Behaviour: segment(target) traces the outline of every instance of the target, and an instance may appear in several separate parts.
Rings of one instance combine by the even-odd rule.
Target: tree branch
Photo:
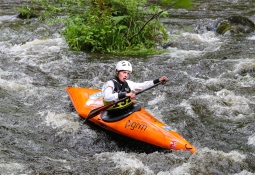
[[[167,10],[174,7],[178,2],[180,0],[178,0],[175,2],[166,9],[161,11],[156,14],[155,14],[142,26],[140,30],[128,39],[129,43],[131,43],[132,39],[136,36],[140,34],[141,32],[149,22],[156,18],[162,13]]]
[[[131,42],[133,38],[141,33],[141,32],[149,22],[156,18],[162,13],[166,10],[163,10],[159,12],[160,13],[155,14],[142,26],[140,30],[128,39],[129,42]]]

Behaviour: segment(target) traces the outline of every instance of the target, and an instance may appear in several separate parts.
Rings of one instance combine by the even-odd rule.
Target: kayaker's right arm
[[[118,93],[113,93],[114,85],[114,84],[111,80],[107,82],[106,82],[103,87],[102,89],[102,93],[105,101],[110,102],[117,101],[118,99]]]

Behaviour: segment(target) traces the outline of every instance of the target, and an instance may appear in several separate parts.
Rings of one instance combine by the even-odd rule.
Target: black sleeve
[[[118,93],[118,98],[121,99],[126,97],[126,92],[122,92]]]
[[[155,84],[159,83],[160,82],[159,79],[156,79],[152,82]]]

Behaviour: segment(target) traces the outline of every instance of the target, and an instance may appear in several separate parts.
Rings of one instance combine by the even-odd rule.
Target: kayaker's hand
[[[126,93],[126,97],[131,97],[129,98],[134,99],[136,96],[136,94],[132,92],[128,93]]]
[[[163,77],[159,78],[159,81],[163,84],[165,84],[168,80],[169,79],[165,76],[161,76]]]

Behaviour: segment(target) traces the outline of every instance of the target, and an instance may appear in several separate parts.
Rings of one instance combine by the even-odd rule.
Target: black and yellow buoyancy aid
[[[125,94],[131,92],[131,90],[126,81],[125,82],[121,82],[117,77],[113,79],[112,80],[114,84],[114,88],[113,93],[118,93],[119,100],[121,100],[121,99],[126,97]],[[127,107],[133,104],[133,101],[129,98],[126,99],[115,104],[111,107],[106,110],[119,110]],[[106,102],[103,98],[103,101],[105,105],[110,103],[111,102]]]

